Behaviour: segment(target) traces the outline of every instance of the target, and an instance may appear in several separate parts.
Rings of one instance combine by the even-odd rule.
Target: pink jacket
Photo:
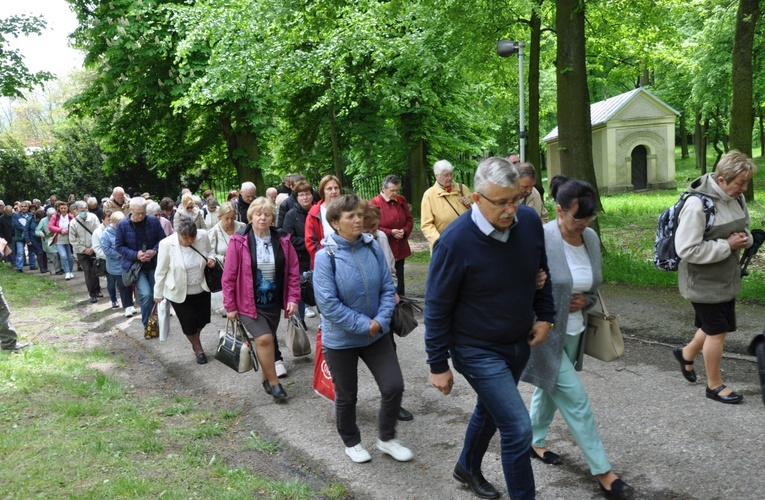
[[[243,230],[232,235],[227,249],[222,280],[222,292],[226,311],[237,311],[241,314],[255,318],[257,314],[255,303],[255,287],[252,275],[252,261],[249,246],[249,233],[252,229],[249,223]],[[279,237],[282,252],[285,260],[284,269],[284,277],[281,283],[283,292],[282,309],[286,310],[288,302],[297,303],[301,299],[299,265],[297,255],[288,237]],[[275,229],[271,229],[272,239],[279,236]]]

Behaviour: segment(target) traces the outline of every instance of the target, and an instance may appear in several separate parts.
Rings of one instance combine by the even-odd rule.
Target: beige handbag
[[[625,347],[621,331],[616,316],[610,315],[603,301],[600,291],[598,291],[598,298],[603,312],[592,310],[588,311],[588,315],[587,326],[585,334],[585,354],[600,360],[608,362],[614,361],[624,356],[625,352]]]

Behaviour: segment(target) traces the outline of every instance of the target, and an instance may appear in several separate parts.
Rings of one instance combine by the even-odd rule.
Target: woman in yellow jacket
[[[453,181],[453,172],[454,168],[448,160],[440,160],[434,164],[433,168],[436,179],[436,183],[424,193],[421,204],[421,229],[430,244],[431,250],[443,231],[454,220],[471,207],[471,192],[467,186]]]

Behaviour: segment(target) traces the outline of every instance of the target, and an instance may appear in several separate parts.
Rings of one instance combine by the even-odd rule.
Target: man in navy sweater
[[[496,498],[501,495],[481,474],[482,459],[496,430],[500,431],[502,464],[509,496],[514,499],[535,498],[535,486],[530,460],[531,428],[529,414],[517,388],[518,381],[530,354],[530,348],[544,342],[551,328],[555,313],[550,281],[538,276],[538,269],[548,273],[541,219],[531,207],[519,206],[521,199],[518,172],[505,158],[486,158],[478,167],[475,177],[472,208],[457,219],[444,231],[434,247],[428,276],[424,317],[426,328],[425,337],[431,383],[444,394],[450,394],[454,381],[448,360],[451,356],[454,368],[464,376],[477,394],[477,403],[467,429],[462,452],[452,475],[481,498]]]

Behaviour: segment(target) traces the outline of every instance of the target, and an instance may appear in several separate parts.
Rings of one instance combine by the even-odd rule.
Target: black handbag
[[[106,261],[105,259],[97,258],[95,262],[94,273],[96,277],[99,277],[106,276],[107,272],[106,267]]]
[[[239,320],[235,321],[228,320],[225,331],[221,330],[219,333],[219,343],[214,358],[239,373],[244,373],[250,370],[258,371],[259,365],[250,339]]]
[[[143,263],[140,261],[135,261],[128,270],[122,273],[122,279],[124,287],[131,286],[138,281]]]
[[[300,279],[301,299],[306,305],[311,307],[316,306],[316,302],[315,297],[313,286],[313,271],[307,271],[302,273]]]
[[[217,258],[214,258],[216,264],[212,267],[207,267],[205,264],[204,271],[205,280],[210,292],[214,293],[222,291],[222,283],[223,267],[220,263]],[[191,248],[199,254],[206,262],[207,258],[192,245]]]
[[[417,328],[418,323],[414,316],[414,309],[422,314],[422,309],[415,300],[404,296],[399,296],[400,300],[395,306],[391,320],[391,331],[401,337],[409,335],[413,330]]]

